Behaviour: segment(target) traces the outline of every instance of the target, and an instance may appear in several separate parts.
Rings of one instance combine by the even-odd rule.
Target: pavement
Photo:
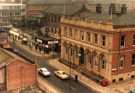
[[[102,93],[128,93],[129,91],[129,89],[134,88],[135,84],[135,80],[134,79],[132,80],[127,81],[123,81],[119,83],[114,83],[106,87],[103,87],[95,82],[89,78],[83,75],[77,71],[73,69],[72,69],[58,61],[58,58],[54,58],[52,59],[50,58],[48,62],[50,63],[48,64],[57,69],[59,69],[63,70],[69,73],[71,70],[71,75],[74,79],[75,75],[78,75],[78,81],[84,85],[84,86],[88,86],[87,87],[97,91],[97,92]],[[49,58],[49,55],[44,55],[37,51],[29,48],[28,46],[20,45],[21,47],[33,54],[39,56],[43,57],[47,57],[48,56]]]

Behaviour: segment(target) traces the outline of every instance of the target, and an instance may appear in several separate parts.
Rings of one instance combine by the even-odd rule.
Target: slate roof
[[[111,2],[112,3],[117,3],[116,6],[116,10],[119,11],[121,10],[121,6],[120,4],[130,3],[127,1],[129,0],[121,0],[123,1],[119,0],[89,0],[85,1],[88,2],[92,4],[92,3],[94,4],[101,3],[102,5],[102,10],[103,10],[101,14],[99,14],[95,12],[93,12],[87,8],[87,3],[81,3],[75,2],[71,4],[66,5],[62,4],[63,5],[57,5],[49,6],[47,10],[46,9],[45,13],[49,13],[61,15],[66,15],[71,16],[78,17],[88,20],[92,20],[96,22],[100,22],[104,23],[108,22],[113,24],[115,26],[117,25],[122,26],[135,25],[135,12],[134,14],[135,9],[133,10],[128,10],[127,14],[118,15],[114,14],[113,15],[109,15],[108,10],[109,12],[108,8]],[[105,1],[107,2],[102,2]],[[90,2],[91,1],[93,2]]]
[[[109,15],[108,10],[109,12],[108,6],[109,8],[109,4],[102,4],[102,10],[103,10],[101,14],[98,14],[98,13],[86,10],[79,13],[79,12],[75,15],[73,16],[78,17],[84,19],[88,20],[86,21],[91,21],[103,23],[112,23],[113,26],[135,26],[135,9],[133,10],[127,10],[127,13],[125,14],[115,14]],[[121,10],[121,6],[122,5],[118,4],[116,6],[116,11],[120,12]]]
[[[134,10],[129,11],[127,14],[121,15],[113,15],[112,17],[112,21],[114,25],[125,26],[133,26],[134,25],[135,27],[135,14]]]
[[[83,15],[78,17],[83,18],[84,18],[88,21],[93,21],[99,23],[97,22],[102,23],[112,23],[114,27],[115,26],[135,26],[135,15],[134,11],[130,11],[128,12],[126,13],[128,14],[123,14],[119,15],[115,14],[109,15],[108,13],[104,13],[98,14],[95,12],[85,12],[88,14],[85,14],[85,18]]]

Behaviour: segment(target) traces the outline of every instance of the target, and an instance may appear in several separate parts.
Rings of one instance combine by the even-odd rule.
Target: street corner
[[[112,90],[113,90],[117,93],[129,93],[129,91],[135,88],[135,82],[134,84],[135,80],[127,80],[129,81],[125,81],[117,83],[112,84],[108,87],[112,88]]]

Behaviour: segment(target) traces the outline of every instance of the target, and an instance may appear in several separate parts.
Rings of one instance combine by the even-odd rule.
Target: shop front
[[[58,47],[58,41],[56,39],[52,38],[48,37],[50,38],[36,38],[35,41],[35,49],[40,52],[48,54],[51,52],[57,52],[58,50],[57,51]]]

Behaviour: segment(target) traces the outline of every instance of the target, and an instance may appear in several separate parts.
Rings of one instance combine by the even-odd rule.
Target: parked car
[[[39,74],[40,74],[46,77],[49,76],[50,76],[51,73],[49,72],[47,68],[43,67],[44,68],[39,68],[38,70]]]
[[[104,79],[102,79],[99,81],[102,86],[105,87],[109,85],[109,81],[108,80],[103,78]]]
[[[134,88],[130,90],[129,93],[135,93],[135,88]]]
[[[55,71],[54,70],[55,75],[61,79],[64,80],[69,78],[69,74],[66,73],[66,72],[59,70]]]

